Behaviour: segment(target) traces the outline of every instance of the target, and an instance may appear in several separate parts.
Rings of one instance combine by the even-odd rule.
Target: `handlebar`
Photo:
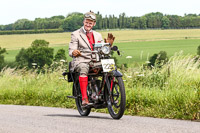
[[[87,53],[83,55],[83,54],[79,55],[86,58],[89,58],[86,56],[89,56],[93,54],[96,54],[100,51],[95,50],[93,51],[81,49],[79,51],[82,53]],[[113,51],[117,51],[117,54],[121,56],[120,52],[117,46],[115,46],[111,47],[112,52]],[[106,44],[106,43],[105,42],[105,44]]]

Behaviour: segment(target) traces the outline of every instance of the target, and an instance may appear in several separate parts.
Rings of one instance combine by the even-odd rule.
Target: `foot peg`
[[[82,108],[86,108],[94,105],[94,103],[89,103],[81,106]]]
[[[67,98],[71,98],[76,99],[78,97],[71,96],[67,96]]]

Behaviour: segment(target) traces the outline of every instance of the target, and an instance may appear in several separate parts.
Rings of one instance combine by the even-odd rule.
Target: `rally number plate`
[[[115,69],[115,63],[114,59],[102,59],[101,61],[103,69],[103,72],[109,72]]]

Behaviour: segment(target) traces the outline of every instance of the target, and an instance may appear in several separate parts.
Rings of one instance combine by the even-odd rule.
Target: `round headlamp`
[[[101,49],[102,53],[105,54],[109,54],[111,50],[109,46],[103,46]]]

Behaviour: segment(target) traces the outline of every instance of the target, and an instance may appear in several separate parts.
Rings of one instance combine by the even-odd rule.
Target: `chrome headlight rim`
[[[110,54],[111,50],[110,46],[104,46],[101,48],[101,52],[106,55]]]

